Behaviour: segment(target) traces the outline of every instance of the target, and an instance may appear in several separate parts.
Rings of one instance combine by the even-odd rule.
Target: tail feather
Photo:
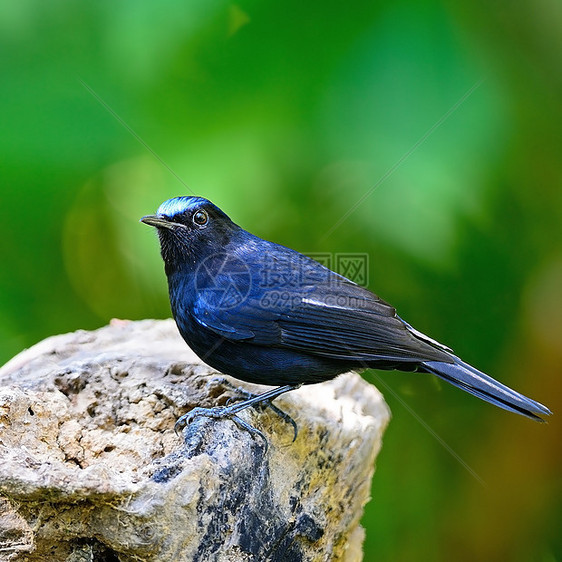
[[[448,363],[436,361],[427,361],[422,363],[425,370],[470,393],[486,401],[509,411],[517,413],[538,421],[544,421],[541,416],[550,415],[551,411],[543,405],[511,389],[466,363],[453,355],[454,363]]]

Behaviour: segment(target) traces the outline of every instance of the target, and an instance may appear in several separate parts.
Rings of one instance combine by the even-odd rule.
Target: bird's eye
[[[199,210],[194,213],[193,218],[193,222],[198,225],[202,226],[206,225],[209,219],[208,214],[203,210]]]

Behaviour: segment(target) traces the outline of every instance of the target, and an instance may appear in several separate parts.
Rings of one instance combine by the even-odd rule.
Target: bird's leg
[[[293,443],[296,439],[298,434],[298,428],[296,423],[292,417],[288,414],[273,404],[272,401],[278,395],[273,398],[265,399],[253,405],[254,408],[258,409],[269,408],[284,421],[293,427],[294,432]],[[261,395],[251,392],[241,387],[236,386],[226,379],[222,379],[221,383],[245,398],[246,400],[261,396]],[[296,385],[291,388],[296,389],[302,385]],[[232,399],[229,399],[226,403],[227,407]]]
[[[175,425],[176,433],[186,426],[196,417],[204,416],[218,419],[225,418],[229,418],[242,428],[247,430],[253,435],[257,435],[264,439],[267,447],[267,440],[262,432],[252,426],[240,418],[237,414],[248,407],[265,404],[273,408],[284,420],[293,425],[296,439],[297,429],[296,423],[286,414],[270,403],[274,399],[283,394],[299,387],[301,385],[285,385],[258,395],[251,395],[251,397],[241,402],[226,406],[207,408],[198,407],[193,409],[189,412],[178,419]]]

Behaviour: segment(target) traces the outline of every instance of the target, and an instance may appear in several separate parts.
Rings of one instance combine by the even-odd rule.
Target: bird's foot
[[[264,434],[237,415],[241,411],[251,406],[256,407],[270,407],[285,421],[293,426],[294,432],[293,442],[296,439],[298,430],[296,422],[287,414],[272,404],[272,400],[284,393],[298,388],[301,385],[286,385],[258,395],[254,394],[242,389],[236,389],[246,396],[246,400],[225,406],[220,406],[209,408],[196,407],[189,412],[178,419],[175,425],[175,432],[181,432],[195,417],[207,417],[217,419],[229,418],[241,428],[246,430],[253,436],[258,436],[263,439],[267,449],[268,443]]]
[[[206,417],[216,419],[230,419],[241,428],[249,432],[254,437],[259,437],[264,441],[266,450],[268,447],[268,441],[264,434],[259,430],[238,416],[236,412],[240,410],[232,410],[231,406],[219,406],[210,408],[196,407],[189,412],[178,418],[174,427],[175,432],[179,433],[197,417]]]
[[[272,403],[273,397],[268,399],[264,399],[253,404],[253,407],[257,410],[264,410],[265,408],[269,408],[285,422],[293,427],[293,432],[294,434],[292,442],[294,442],[298,435],[298,426],[294,419],[288,414]],[[253,393],[241,387],[236,386],[224,378],[221,382],[243,398],[244,401],[257,399],[261,395],[259,394]],[[234,400],[238,397],[227,400],[227,406]]]

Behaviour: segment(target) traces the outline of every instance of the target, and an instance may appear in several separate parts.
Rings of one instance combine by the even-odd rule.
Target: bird
[[[168,284],[171,311],[180,334],[188,345],[203,361],[218,371],[242,381],[276,387],[257,395],[249,394],[242,402],[209,408],[197,407],[177,420],[176,429],[184,427],[199,416],[230,419],[246,430],[265,439],[263,433],[238,416],[241,411],[251,406],[269,405],[294,426],[296,439],[297,428],[292,418],[273,406],[271,400],[302,385],[320,383],[352,370],[377,369],[429,373],[489,403],[537,421],[552,413],[547,407],[519,393],[465,362],[448,347],[423,334],[401,318],[393,307],[368,289],[331,270],[312,258],[282,245],[262,239],[234,223],[221,209],[205,198],[196,196],[179,196],[163,202],[155,214],[142,217],[141,222],[156,228]]]

